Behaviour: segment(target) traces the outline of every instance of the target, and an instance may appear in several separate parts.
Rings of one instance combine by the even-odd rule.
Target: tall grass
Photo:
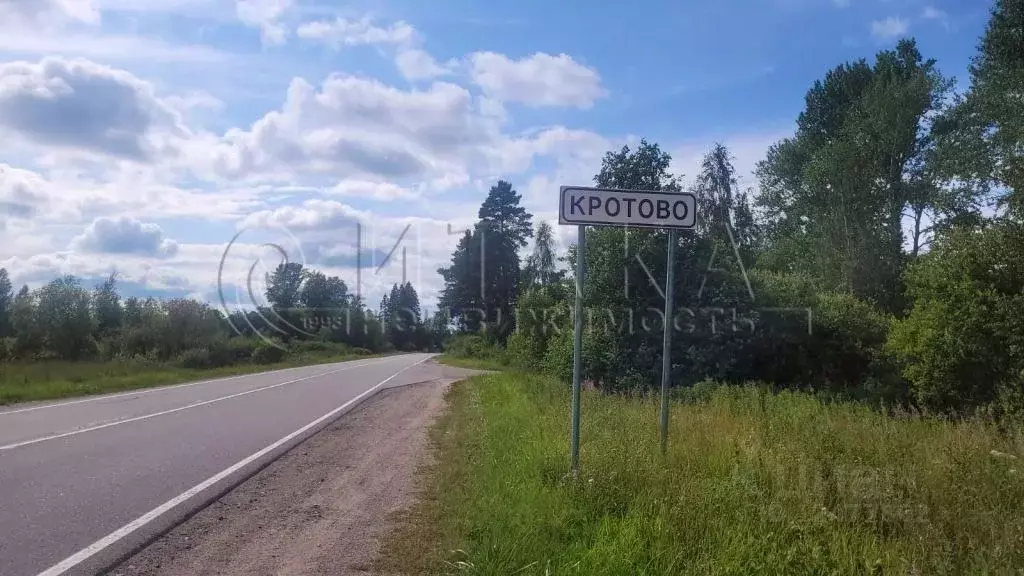
[[[386,544],[379,569],[385,572],[475,574],[911,574],[1020,573],[1024,568],[1024,472],[1018,457],[1024,453],[1024,434],[1002,431],[983,421],[953,422],[914,417],[892,418],[856,405],[826,404],[800,393],[773,394],[757,388],[721,388],[695,403],[673,405],[668,456],[658,452],[656,403],[585,393],[582,411],[581,473],[575,481],[567,477],[569,432],[568,395],[564,387],[543,376],[503,373],[477,377],[454,386],[449,393],[450,410],[431,431],[438,457],[423,473],[423,497]]]

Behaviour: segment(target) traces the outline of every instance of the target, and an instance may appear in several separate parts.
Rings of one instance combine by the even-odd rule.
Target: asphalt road
[[[427,365],[417,366],[430,355],[413,354],[314,366],[47,404],[16,405],[0,411],[0,576],[75,574],[91,573],[115,561],[238,482],[372,394],[378,388],[429,380],[432,371]]]

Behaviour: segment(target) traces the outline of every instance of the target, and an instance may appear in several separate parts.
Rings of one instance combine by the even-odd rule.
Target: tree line
[[[649,141],[607,153],[593,182],[600,187],[693,192],[698,198],[699,226],[677,236],[675,337],[672,352],[672,383],[685,386],[707,378],[727,382],[761,381],[778,386],[946,412],[1020,412],[1024,404],[1024,162],[1024,0],[998,0],[970,68],[971,87],[959,94],[934,59],[924,58],[914,40],[905,40],[873,57],[839,64],[808,88],[794,135],[773,145],[756,167],[757,187],[741,190],[728,149],[718,144],[709,151],[691,184],[670,173],[671,156]],[[584,364],[586,378],[607,391],[644,390],[660,380],[662,295],[668,234],[657,230],[591,228],[583,255],[572,246],[556,267],[549,229],[538,227],[534,250],[521,270],[517,249],[525,245],[531,220],[509,182],[498,182],[480,208],[480,223],[461,239],[449,266],[439,270],[446,283],[441,301],[464,336],[452,342],[453,350],[483,353],[498,344],[507,360],[567,377],[571,372],[571,309],[575,286],[559,270],[573,270],[576,258],[586,258]]]
[[[189,298],[158,299],[119,296],[115,273],[90,290],[76,276],[64,275],[32,291],[26,284],[15,294],[7,270],[0,267],[0,358],[22,360],[115,360],[154,363],[174,363],[191,368],[206,368],[248,361],[263,363],[280,361],[291,351],[372,353],[393,350],[404,351],[438,349],[446,335],[447,323],[423,317],[416,291],[411,283],[395,284],[378,312],[368,308],[359,297],[349,292],[344,280],[296,263],[281,263],[266,277],[266,305],[226,314],[208,303]]]

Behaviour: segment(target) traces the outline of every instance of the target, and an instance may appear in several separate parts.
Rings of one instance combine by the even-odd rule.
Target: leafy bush
[[[360,347],[355,347],[350,350],[354,354],[360,356],[372,355],[374,352],[366,348]]]
[[[178,355],[177,362],[181,367],[189,369],[203,369],[213,367],[209,350],[206,348],[192,348],[184,351]]]
[[[520,369],[532,369],[537,367],[542,357],[542,355],[537,352],[538,342],[527,334],[520,331],[516,331],[509,338],[506,344],[505,355],[506,359],[510,365]]]
[[[444,345],[444,352],[457,357],[491,359],[500,357],[502,353],[500,349],[493,344],[487,341],[486,337],[476,334],[459,334],[450,338]]]
[[[280,347],[262,343],[255,347],[252,353],[251,361],[256,364],[270,364],[283,361],[287,355],[287,351]]]
[[[545,372],[564,382],[570,382],[572,378],[573,364],[573,332],[569,330],[564,330],[550,338],[548,348],[543,359],[542,365]]]
[[[297,354],[303,354],[305,353],[322,355],[326,353],[331,353],[339,355],[343,355],[351,353],[351,349],[345,344],[319,340],[294,340],[289,345],[290,352]]]
[[[898,358],[903,373],[910,382],[916,401],[929,408],[944,411],[967,411],[991,404],[1000,410],[1011,409],[1018,401],[1024,358],[1024,228],[1019,224],[1003,223],[983,231],[960,230],[941,240],[932,251],[907,271],[908,292],[913,298],[913,307],[908,317],[895,323],[888,347]]]

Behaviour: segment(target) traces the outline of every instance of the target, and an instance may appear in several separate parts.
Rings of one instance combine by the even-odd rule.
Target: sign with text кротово
[[[693,194],[682,192],[626,190],[563,186],[560,191],[559,224],[598,226],[622,226],[673,229],[693,229],[696,225],[696,198]]]

